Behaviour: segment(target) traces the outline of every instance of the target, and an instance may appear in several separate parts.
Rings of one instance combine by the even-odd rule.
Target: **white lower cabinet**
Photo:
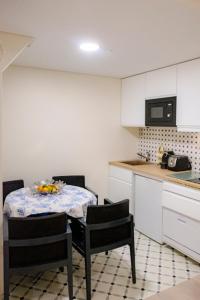
[[[162,202],[163,208],[163,241],[187,255],[200,262],[200,203],[199,199],[200,195],[200,191],[198,191],[188,188],[168,183],[164,185],[163,198]]]
[[[137,175],[135,175],[135,229],[146,235],[156,241],[162,244],[162,209],[161,204],[162,200],[162,183],[161,181]]]
[[[108,191],[108,197],[111,201],[116,202],[126,199],[130,199],[129,200],[130,213],[134,214],[134,208],[133,187],[133,172],[129,170],[118,167],[112,166],[110,166],[109,169]]]
[[[184,253],[200,263],[200,190],[190,188],[180,185],[168,182],[166,182],[135,174],[130,170],[114,166],[110,166],[109,172],[108,193],[108,197],[114,202],[115,202],[125,199],[130,199],[130,212],[134,214],[135,226],[136,230],[146,235],[159,243],[165,243]]]

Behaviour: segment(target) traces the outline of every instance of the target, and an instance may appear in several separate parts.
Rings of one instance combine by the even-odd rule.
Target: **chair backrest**
[[[51,215],[39,217],[21,218],[8,218],[8,224],[9,240],[13,242],[14,241],[25,240],[30,241],[30,245],[26,246],[10,247],[9,253],[10,267],[15,268],[23,267],[27,267],[33,265],[39,265],[53,262],[57,260],[62,260],[66,259],[68,254],[67,247],[67,243],[64,237],[64,233],[66,232],[67,224],[67,217],[65,213],[56,213]],[[48,242],[39,244],[32,244],[33,239],[48,237]],[[63,234],[63,239],[55,240],[56,236],[59,236]],[[52,235],[52,241],[50,240]]]
[[[52,179],[56,181],[59,181],[60,180],[69,185],[79,186],[80,187],[85,188],[85,176],[83,175],[72,175],[68,176],[53,176]]]
[[[3,182],[3,203],[4,203],[6,196],[10,193],[14,191],[24,187],[24,181],[20,179],[20,180],[7,181]]]
[[[89,224],[97,224],[102,223],[109,222],[123,218],[125,218],[129,216],[129,201],[130,200],[126,199],[115,203],[104,205],[94,205],[88,206],[87,211],[87,216],[86,223]]]
[[[29,239],[43,237],[60,234],[65,232],[66,230],[67,218],[66,213],[55,213],[50,215],[38,217],[26,217],[24,218],[12,217],[8,219],[9,237],[11,239]]]
[[[133,230],[133,217],[129,213],[129,200],[124,200],[119,202],[111,204],[105,205],[93,206],[89,206],[87,210],[87,215],[86,222],[88,226],[92,228],[90,231],[90,248],[99,248],[104,247],[110,245],[120,245],[123,241],[127,240],[131,237]]]

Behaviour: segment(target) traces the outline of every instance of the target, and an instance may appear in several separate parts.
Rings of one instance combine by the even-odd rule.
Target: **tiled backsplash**
[[[156,162],[156,154],[159,146],[162,144],[165,150],[173,150],[177,154],[182,154],[187,155],[190,159],[192,163],[192,169],[196,171],[200,171],[200,133],[191,133],[179,132],[174,128],[139,128],[139,136],[138,151],[144,154],[146,154],[147,151],[150,152],[150,158],[151,162]]]

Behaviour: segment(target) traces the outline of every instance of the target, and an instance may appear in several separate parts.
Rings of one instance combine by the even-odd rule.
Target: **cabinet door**
[[[162,182],[148,178],[136,175],[135,178],[135,228],[142,233],[160,243],[162,242],[162,210],[161,206],[162,188]]]
[[[178,129],[184,131],[191,131],[195,130],[196,131],[200,131],[200,59],[199,59],[177,65],[177,121]]]
[[[134,212],[133,193],[133,185],[124,181],[121,180],[113,177],[109,177],[108,190],[108,198],[113,202],[117,202],[125,199],[129,199],[129,203],[130,213],[132,213]]]
[[[144,127],[145,125],[145,74],[140,75],[127,78],[122,80],[122,84],[121,105],[121,125],[123,126],[138,127]]]
[[[162,69],[149,72],[146,73],[146,99],[163,97],[168,96],[176,95],[176,66],[171,66],[173,67],[167,67]]]
[[[133,182],[133,172],[130,170],[123,168],[111,165],[109,168],[109,176],[112,177],[116,178],[128,183],[132,184]]]

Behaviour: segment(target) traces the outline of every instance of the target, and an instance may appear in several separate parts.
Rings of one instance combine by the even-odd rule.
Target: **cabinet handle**
[[[177,219],[178,221],[185,224],[187,222],[185,220],[178,218]]]

